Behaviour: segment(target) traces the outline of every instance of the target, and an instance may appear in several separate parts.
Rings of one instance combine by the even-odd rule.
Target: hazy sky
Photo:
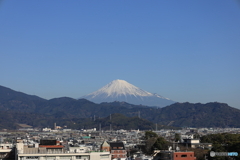
[[[217,101],[227,103],[233,107],[240,108],[240,3],[236,0],[174,0],[170,1],[164,0],[154,0],[150,1],[142,0],[93,0],[89,1],[79,0],[0,0],[0,85],[29,94],[33,94],[47,99],[66,96],[74,98],[78,98],[100,88],[115,79],[122,79],[144,90],[164,96],[179,102],[205,103]]]

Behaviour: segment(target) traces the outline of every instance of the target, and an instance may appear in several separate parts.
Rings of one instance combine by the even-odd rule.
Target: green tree
[[[155,143],[158,137],[158,135],[154,132],[150,131],[146,131],[144,136],[143,139],[145,140],[145,144],[144,151],[146,154],[151,154],[153,150],[153,146]]]
[[[162,137],[158,137],[153,145],[153,149],[164,150],[168,149],[168,146],[171,144]]]
[[[208,135],[201,137],[201,142],[206,143],[211,143],[213,144],[212,151],[219,152],[238,152],[239,155],[240,151],[240,134],[232,134],[226,133],[223,133],[219,134],[214,134]],[[240,159],[240,155],[236,156],[238,157],[227,157],[221,156],[223,157],[218,156],[214,157],[209,157],[210,160],[221,160],[236,159]]]
[[[152,154],[154,150],[155,149],[162,150],[167,149],[170,144],[170,143],[163,138],[164,137],[159,136],[154,132],[150,131],[146,131],[145,134],[144,138],[145,140],[145,147],[144,149],[145,153],[150,154]]]
[[[145,147],[144,152],[147,154],[152,154],[153,151],[155,147],[154,146],[157,140],[157,138],[155,137],[154,137],[147,139],[145,142]]]
[[[180,143],[181,137],[179,133],[175,133],[174,140],[176,142],[178,142],[179,141]]]
[[[159,136],[154,132],[150,131],[146,131],[145,134],[144,139],[147,140],[151,138],[157,138]]]

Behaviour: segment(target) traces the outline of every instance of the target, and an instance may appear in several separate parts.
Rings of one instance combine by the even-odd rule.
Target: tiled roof
[[[123,142],[109,142],[111,149],[114,150],[115,148],[116,147],[118,148],[115,150],[125,150],[125,148]],[[122,147],[122,149],[121,149],[118,147]]]

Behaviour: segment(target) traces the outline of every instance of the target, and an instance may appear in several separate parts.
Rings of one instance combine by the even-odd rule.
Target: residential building
[[[101,151],[110,151],[111,155],[111,159],[124,160],[127,158],[127,152],[126,150],[123,142],[110,142],[104,141],[101,145]]]
[[[188,148],[204,148],[211,149],[212,147],[212,143],[200,143],[200,140],[198,139],[183,139],[183,142],[181,143],[177,143],[184,146]]]
[[[123,142],[109,142],[110,148],[112,159],[123,160],[125,160],[127,157],[127,153],[124,145]]]
[[[155,155],[153,160],[196,160],[196,157],[194,156],[194,152],[190,151],[185,151],[187,152],[181,151],[161,151],[159,152]]]

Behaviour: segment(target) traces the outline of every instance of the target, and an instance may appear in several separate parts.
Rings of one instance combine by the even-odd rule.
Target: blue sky
[[[71,0],[67,1],[59,0],[43,0],[39,1],[25,0],[0,0],[0,66],[1,72],[0,85],[29,94],[33,94],[48,99],[65,96],[74,98],[78,98],[100,88],[115,79],[122,79],[144,90],[164,96],[179,102],[205,103],[217,101],[227,103],[233,107],[240,108],[240,2],[236,0],[203,0],[199,1],[185,0],[175,0],[171,1],[155,0],[150,1],[142,0],[135,1],[123,0],[85,1]]]

